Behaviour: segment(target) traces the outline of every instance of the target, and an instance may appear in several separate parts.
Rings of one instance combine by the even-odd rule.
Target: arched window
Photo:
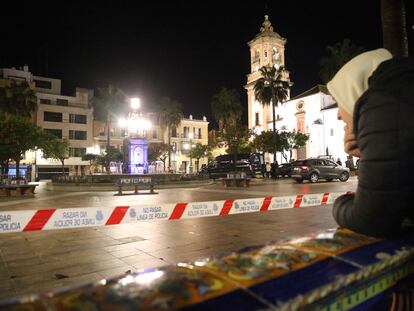
[[[257,63],[255,62],[260,62],[260,52],[261,51],[257,50],[255,52],[254,62]]]
[[[272,60],[274,64],[275,62],[275,64],[280,62],[280,54],[277,48],[275,46],[272,51]]]

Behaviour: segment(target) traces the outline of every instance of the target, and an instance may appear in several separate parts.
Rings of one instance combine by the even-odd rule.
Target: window
[[[40,100],[40,104],[45,104],[50,105],[51,104],[51,100],[49,99],[45,99],[41,98]]]
[[[172,149],[171,147],[172,151],[172,152],[176,153],[177,151],[177,143],[175,142],[172,143]]]
[[[201,136],[201,128],[194,128],[194,138],[199,139],[203,138]]]
[[[34,79],[35,87],[40,88],[46,89],[50,89],[52,88],[52,84],[51,81],[40,80]]]
[[[152,133],[152,137],[153,139],[157,139],[157,130],[153,130]]]
[[[76,140],[86,140],[87,138],[87,132],[85,131],[81,131],[69,130],[69,139]]]
[[[268,55],[268,53],[266,49],[264,52],[264,58],[267,59]]]
[[[60,139],[62,138],[62,130],[60,129],[46,129],[45,127],[44,132],[54,136]]]
[[[259,118],[259,112],[256,112],[255,115],[255,125],[258,126],[260,125]]]
[[[181,144],[180,149],[181,147],[181,153],[184,154],[188,154],[190,149],[190,142],[186,142],[182,141]]]
[[[69,121],[70,123],[85,124],[87,123],[87,116],[85,115],[74,114],[70,114],[69,117]]]
[[[68,106],[68,100],[64,99],[56,99],[56,104],[62,106]]]
[[[260,62],[260,52],[261,51],[257,50],[255,52],[254,62]]]
[[[74,148],[70,147],[69,150],[69,156],[72,157],[82,157],[85,153],[86,155],[86,148]]]
[[[172,133],[171,136],[173,137],[177,137],[177,129],[176,128],[172,128],[171,133]]]
[[[44,121],[55,122],[62,122],[62,113],[56,112],[45,111],[44,114]]]
[[[189,138],[189,127],[185,127],[183,128],[184,132],[184,138]]]

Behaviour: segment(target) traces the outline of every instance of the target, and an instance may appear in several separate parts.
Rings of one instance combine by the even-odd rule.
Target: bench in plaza
[[[222,178],[221,181],[223,186],[225,187],[229,187],[233,186],[238,187],[249,187],[250,183],[250,178]]]
[[[117,188],[118,186],[118,191],[116,195],[121,195],[125,194],[123,192],[125,187],[134,187],[134,192],[131,194],[144,194],[144,193],[140,193],[138,188],[149,188],[149,193],[145,193],[147,194],[157,194],[154,190],[154,186],[158,184],[157,183],[152,181],[152,177],[132,177],[130,178],[120,178],[116,183]]]
[[[35,193],[35,189],[38,184],[34,183],[11,183],[15,181],[6,181],[8,182],[3,181],[0,185],[0,191],[4,193],[8,196],[10,196],[13,192],[17,194],[18,192],[21,196],[27,193],[33,194]]]
[[[240,173],[229,173],[225,178],[221,178],[222,185],[225,187],[229,187],[233,186],[238,187],[249,187],[251,178],[246,175],[246,173],[242,172]]]

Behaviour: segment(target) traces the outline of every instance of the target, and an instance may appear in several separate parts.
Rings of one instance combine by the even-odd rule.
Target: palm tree
[[[164,97],[161,101],[159,117],[159,121],[160,125],[166,126],[167,130],[168,140],[168,163],[169,169],[171,166],[171,134],[172,128],[177,128],[181,122],[184,116],[181,108],[181,104],[176,101],[172,101],[169,97]]]
[[[222,87],[219,93],[215,94],[212,99],[211,106],[213,113],[214,117],[219,125],[219,131],[221,131],[228,125],[236,124],[236,122],[240,120],[242,112],[242,107],[240,103],[240,96],[238,92],[234,89],[229,89]]]
[[[9,85],[4,87],[5,88],[0,88],[0,115],[2,114],[6,115],[19,116],[27,118],[33,117],[33,112],[37,109],[37,104],[35,92],[31,89],[30,85],[25,81],[21,82],[11,81]]]
[[[283,65],[278,68],[274,67],[265,66],[260,69],[261,77],[257,80],[254,86],[254,90],[255,98],[264,105],[268,105],[272,104],[273,132],[276,131],[276,125],[275,108],[279,102],[282,102],[288,98],[288,92],[290,88],[290,84],[288,80],[284,78],[285,69]],[[274,153],[274,159],[276,159],[276,153]]]
[[[326,83],[330,81],[341,67],[351,59],[364,51],[363,47],[355,45],[350,39],[345,39],[341,42],[339,42],[332,46],[327,46],[326,51],[328,55],[321,58],[320,63],[321,68],[320,73],[321,78],[324,83]]]
[[[383,42],[384,48],[388,49],[392,53],[394,57],[401,57],[408,56],[408,43],[406,26],[405,9],[404,0],[381,0],[381,16],[382,20]]]
[[[112,85],[102,88],[97,88],[94,96],[92,100],[92,105],[94,108],[94,118],[99,121],[106,122],[107,138],[107,143],[106,148],[110,147],[110,130],[113,118],[115,116],[114,112],[119,110],[125,102],[125,97],[117,88]]]

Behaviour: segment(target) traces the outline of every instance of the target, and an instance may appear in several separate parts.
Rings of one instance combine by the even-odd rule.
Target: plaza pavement
[[[0,234],[0,298],[7,298],[16,294],[55,290],[65,286],[94,281],[107,277],[124,273],[129,270],[134,270],[186,261],[269,241],[300,235],[313,231],[336,227],[331,215],[332,206],[323,206],[234,215],[223,217],[211,217],[173,221],[149,222],[130,225],[49,231]],[[288,180],[259,182],[246,189],[236,188],[222,188],[219,184],[196,189],[170,189],[160,190],[158,195],[117,197],[112,195],[116,192],[92,193],[47,193],[41,188],[34,198],[13,198],[7,202],[0,200],[0,210],[22,210],[30,208],[108,206],[131,204],[156,202],[161,203],[168,203],[246,198],[269,196],[281,196],[290,194],[353,191],[357,181],[353,179],[346,183],[337,182],[299,185]]]

